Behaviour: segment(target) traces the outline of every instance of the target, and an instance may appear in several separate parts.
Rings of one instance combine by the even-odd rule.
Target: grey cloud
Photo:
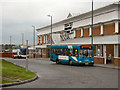
[[[93,0],[28,0],[30,1],[26,0],[6,0],[2,1],[2,37],[3,43],[9,43],[9,36],[12,35],[12,42],[18,44],[22,43],[21,42],[21,33],[24,33],[25,35],[25,41],[27,38],[30,42],[31,45],[33,40],[32,38],[33,32],[32,24],[33,25],[37,26],[35,27],[37,28],[50,24],[50,18],[46,16],[49,14],[51,14],[53,17],[53,22],[57,22],[61,20],[66,19],[67,16],[69,12],[78,14],[79,13],[83,13],[91,10],[91,1]],[[99,3],[98,0],[94,0],[94,8],[98,8],[105,5],[112,3],[118,0],[99,0]],[[37,38],[36,39],[37,41]]]

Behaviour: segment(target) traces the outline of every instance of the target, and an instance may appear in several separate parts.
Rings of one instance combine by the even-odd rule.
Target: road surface
[[[48,60],[49,59],[29,59],[29,69],[33,71],[38,74],[39,78],[37,80],[27,83],[19,85],[6,87],[9,88],[118,88],[118,70],[114,69],[104,68],[93,66],[71,66],[67,65],[57,64]],[[25,59],[6,59],[9,61],[16,63],[20,65],[25,66]]]

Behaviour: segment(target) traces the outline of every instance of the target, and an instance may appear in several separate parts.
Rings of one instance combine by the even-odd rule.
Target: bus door
[[[51,58],[52,60],[56,60],[55,56],[56,58],[56,49],[52,49],[51,54]]]

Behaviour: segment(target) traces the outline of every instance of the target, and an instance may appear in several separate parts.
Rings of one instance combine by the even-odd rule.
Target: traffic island
[[[10,86],[13,85],[17,85],[29,82],[37,79],[39,77],[33,72],[29,70],[27,71],[26,72],[25,68],[22,67],[14,64],[3,59],[1,60],[0,61],[0,87]]]

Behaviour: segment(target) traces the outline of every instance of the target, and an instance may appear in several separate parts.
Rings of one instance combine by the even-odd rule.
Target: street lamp
[[[51,18],[51,47],[52,45],[52,16],[50,15],[46,15]]]
[[[93,0],[92,1],[92,18],[91,22],[92,20],[91,32],[91,45],[93,45]]]
[[[34,50],[33,54],[34,58],[35,58],[35,26],[31,26],[34,28],[33,37],[33,52]]]
[[[24,45],[24,33],[22,33],[22,45]]]
[[[11,42],[12,36],[10,34],[10,57],[12,57],[12,49]]]

